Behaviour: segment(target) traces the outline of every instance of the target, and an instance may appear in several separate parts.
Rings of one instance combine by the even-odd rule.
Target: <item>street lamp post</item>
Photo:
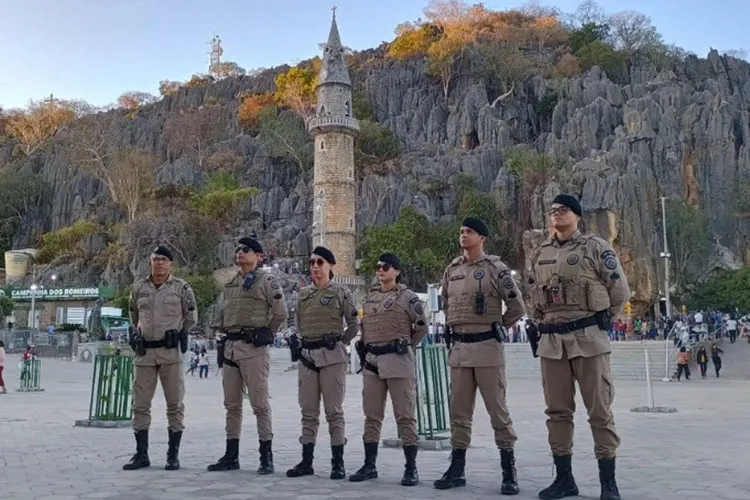
[[[666,197],[661,197],[662,216],[663,236],[663,251],[660,256],[664,259],[664,282],[665,290],[664,294],[666,303],[665,307],[667,318],[671,317],[670,285],[669,280],[669,259],[671,255],[668,250],[666,222],[666,207],[665,203]],[[672,379],[669,375],[669,361],[670,353],[668,335],[666,329],[664,334],[665,340],[665,377],[661,380],[667,382]]]
[[[36,264],[32,262],[32,282],[30,286],[31,292],[31,307],[30,311],[31,317],[30,323],[31,322],[30,326],[32,330],[36,327],[35,314],[35,297],[37,288],[36,281]]]

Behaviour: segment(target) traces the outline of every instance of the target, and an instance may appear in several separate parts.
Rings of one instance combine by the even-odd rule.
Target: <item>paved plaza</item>
[[[18,357],[9,355],[5,375],[11,393],[0,397],[0,497],[4,500],[47,499],[64,500],[106,498],[127,500],[276,499],[322,500],[327,499],[486,499],[499,497],[500,465],[486,411],[478,401],[472,446],[467,455],[467,487],[446,491],[433,490],[432,481],[440,477],[449,464],[449,451],[419,451],[418,464],[422,484],[410,489],[399,485],[404,459],[400,449],[381,448],[378,459],[379,479],[363,483],[329,480],[330,451],[325,420],[323,416],[315,463],[316,476],[296,479],[285,478],[285,471],[300,459],[297,372],[283,372],[288,363],[288,350],[273,350],[271,379],[276,473],[272,476],[256,477],[258,445],[254,418],[246,402],[244,433],[241,442],[241,471],[208,473],[206,467],[224,453],[224,413],[220,378],[213,373],[208,380],[188,376],[186,383],[186,428],[181,450],[182,470],[174,472],[163,471],[167,437],[164,399],[160,387],[154,400],[150,455],[152,468],[127,473],[120,468],[135,451],[131,429],[103,429],[74,427],[74,420],[87,418],[93,364],[44,359],[42,393],[16,393]],[[679,413],[665,414],[632,413],[629,408],[647,404],[644,383],[622,381],[617,386],[615,405],[617,427],[622,439],[617,474],[621,494],[625,500],[746,500],[750,498],[750,477],[747,473],[750,451],[747,438],[749,382],[702,379],[687,382],[655,385],[656,405],[677,407]],[[516,450],[522,499],[537,498],[537,491],[550,483],[553,475],[544,422],[542,390],[537,381],[517,380],[509,373],[509,405],[519,439]],[[578,397],[576,448],[574,471],[583,499],[599,499],[599,486],[593,444],[582,403]],[[345,406],[349,444],[345,456],[348,474],[362,466],[361,376],[350,375]],[[397,435],[391,417],[384,426],[384,439]]]

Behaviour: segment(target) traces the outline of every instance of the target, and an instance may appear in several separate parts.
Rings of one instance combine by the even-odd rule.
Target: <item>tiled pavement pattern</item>
[[[300,456],[296,372],[286,372],[288,350],[273,350],[272,399],[275,439],[274,443],[276,475],[257,477],[257,442],[254,420],[248,402],[241,451],[242,471],[210,473],[204,468],[224,452],[224,421],[220,377],[186,379],[186,428],[181,451],[182,470],[168,473],[162,469],[166,450],[166,423],[161,388],[155,398],[151,439],[151,468],[134,472],[120,470],[133,452],[134,442],[130,429],[101,429],[73,427],[74,420],[87,417],[92,364],[44,360],[42,384],[46,392],[20,393],[13,391],[18,378],[17,357],[8,358],[5,375],[11,393],[0,397],[0,496],[3,500],[48,499],[66,500],[102,498],[129,500],[154,499],[297,499],[301,500],[458,498],[487,499],[499,497],[499,460],[483,404],[477,404],[474,438],[468,457],[466,489],[435,491],[431,484],[448,466],[449,451],[420,451],[418,463],[422,484],[410,489],[399,485],[403,464],[402,451],[381,448],[379,458],[380,479],[364,483],[330,480],[327,428],[322,416],[321,439],[316,452],[316,476],[298,479],[285,478],[285,470],[295,464]],[[622,438],[617,474],[623,499],[631,500],[750,500],[748,421],[750,382],[695,379],[687,383],[656,384],[656,405],[678,407],[677,414],[646,414],[629,412],[631,407],[647,404],[644,383],[624,381],[618,384],[615,407],[617,426]],[[509,405],[519,438],[517,449],[521,493],[516,499],[535,499],[537,491],[550,483],[552,475],[544,421],[542,392],[538,381],[514,379],[509,373]],[[574,472],[584,499],[597,499],[599,494],[596,464],[584,408],[579,397]],[[362,443],[361,376],[349,375],[346,405],[348,444],[345,457],[349,474],[361,465]],[[385,423],[384,438],[396,435],[392,418]]]

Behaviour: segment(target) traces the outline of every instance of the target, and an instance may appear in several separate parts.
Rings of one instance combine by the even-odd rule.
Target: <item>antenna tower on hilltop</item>
[[[210,58],[209,73],[213,72],[214,68],[221,63],[221,57],[223,53],[223,49],[221,46],[221,39],[217,34],[210,43],[211,47]]]

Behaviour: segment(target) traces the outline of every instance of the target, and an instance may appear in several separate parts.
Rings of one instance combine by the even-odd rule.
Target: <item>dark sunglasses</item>
[[[326,262],[324,259],[320,258],[311,258],[308,262],[309,266],[312,267],[317,265],[318,267],[322,267]]]
[[[385,272],[387,272],[393,267],[389,264],[385,263],[378,263],[376,266],[376,270],[381,270]]]
[[[549,215],[553,216],[557,214],[562,215],[564,215],[570,211],[570,208],[566,206],[562,206],[560,207],[553,208],[549,211]]]
[[[235,249],[235,253],[237,253],[241,252],[246,254],[251,252],[254,251],[250,248],[246,246],[239,246]]]

